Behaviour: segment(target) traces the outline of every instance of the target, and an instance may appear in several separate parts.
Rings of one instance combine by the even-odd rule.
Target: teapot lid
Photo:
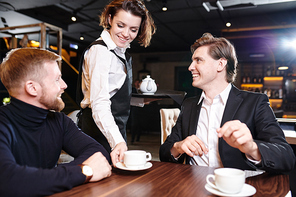
[[[142,80],[154,80],[149,76],[151,75],[147,75],[145,79]]]

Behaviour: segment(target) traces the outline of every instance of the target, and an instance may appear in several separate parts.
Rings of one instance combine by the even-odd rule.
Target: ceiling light
[[[80,37],[80,40],[84,40],[84,36],[82,34]]]
[[[290,68],[287,66],[281,66],[277,68],[279,69],[277,70],[286,70]]]
[[[166,7],[167,1],[165,0],[162,1],[163,4],[162,11],[167,11],[168,10],[167,5]]]
[[[230,21],[229,23],[228,21],[226,24],[226,27],[230,27],[231,25]]]
[[[204,1],[202,4],[206,11],[209,12],[210,12],[210,9]]]
[[[216,3],[216,4],[220,11],[223,11],[224,9],[222,5],[219,0],[217,0]]]
[[[75,16],[72,16],[71,19],[74,23],[76,20],[77,20]]]
[[[290,38],[282,38],[281,42],[283,47],[286,48],[295,48],[296,50],[296,39]]]
[[[76,50],[78,49],[78,45],[77,44],[73,44],[71,42],[69,47],[73,49],[77,49]]]

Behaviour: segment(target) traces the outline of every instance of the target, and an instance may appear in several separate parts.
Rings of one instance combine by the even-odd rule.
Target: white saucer
[[[256,193],[256,189],[252,186],[248,184],[244,184],[243,188],[242,188],[241,192],[234,194],[227,194],[220,191],[212,187],[208,184],[206,184],[205,187],[205,189],[213,194],[220,196],[238,197],[252,196],[253,195]]]
[[[150,93],[151,92],[148,92],[144,93],[141,94],[145,95],[154,95],[155,93],[156,92]]]
[[[118,162],[117,164],[116,162],[116,167],[123,170],[133,171],[137,171],[144,170],[148,169],[152,167],[152,163],[148,162],[143,166],[138,166],[131,168],[126,167],[122,162]]]

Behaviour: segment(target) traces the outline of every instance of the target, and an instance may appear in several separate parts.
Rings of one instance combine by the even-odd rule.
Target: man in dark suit
[[[218,167],[232,167],[247,170],[252,170],[259,169],[271,172],[288,172],[294,168],[295,158],[293,151],[290,146],[286,141],[282,130],[279,125],[269,104],[268,98],[265,94],[249,92],[238,90],[235,86],[231,84],[234,80],[236,75],[237,60],[235,50],[232,44],[226,38],[214,38],[211,34],[206,33],[191,46],[192,54],[192,62],[188,69],[192,72],[193,81],[192,85],[203,90],[201,96],[187,99],[183,102],[180,114],[176,124],[172,130],[172,133],[160,147],[160,160],[183,163],[185,158],[187,164],[196,165]]]

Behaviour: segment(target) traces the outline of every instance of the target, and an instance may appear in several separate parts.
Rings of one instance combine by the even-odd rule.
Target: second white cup
[[[232,168],[220,168],[215,170],[214,171],[214,175],[212,174],[208,175],[206,178],[207,183],[212,187],[217,189],[224,193],[231,194],[239,193],[242,189],[245,183],[245,173],[243,170]],[[214,183],[210,182],[211,177],[214,181]]]
[[[150,161],[151,159],[152,158],[150,153],[142,150],[131,150],[124,152],[124,164],[127,168],[140,167],[145,165],[147,161]]]

